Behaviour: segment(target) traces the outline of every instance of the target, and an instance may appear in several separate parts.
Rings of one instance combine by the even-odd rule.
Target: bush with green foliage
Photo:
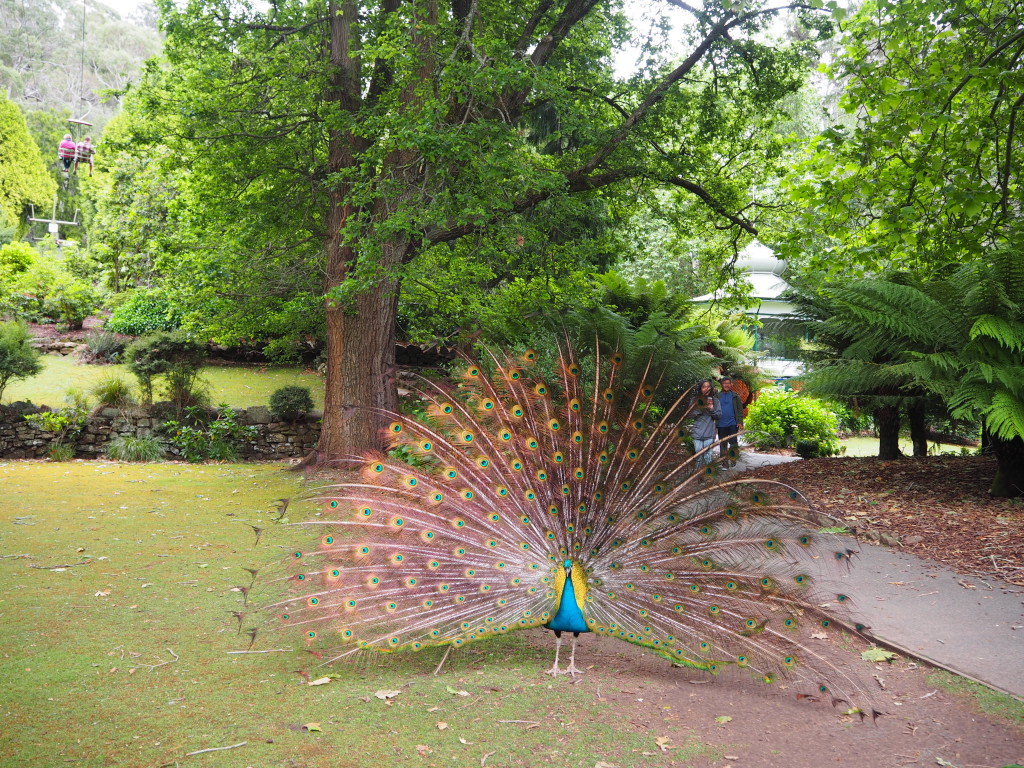
[[[164,451],[158,439],[151,436],[138,436],[124,435],[116,438],[106,444],[106,454],[110,459],[129,462],[154,462],[162,460]]]
[[[43,430],[57,435],[50,447],[49,456],[53,461],[61,461],[73,458],[77,441],[86,425],[88,417],[88,404],[86,396],[75,390],[69,390],[65,396],[65,405],[59,409],[26,415],[25,420],[36,424]]]
[[[159,376],[164,377],[170,399],[179,408],[202,404],[205,395],[199,389],[199,374],[205,358],[205,346],[179,332],[160,331],[141,337],[126,348],[124,355],[125,365],[138,379],[145,403],[152,403],[154,380]]]
[[[17,322],[0,323],[0,398],[11,380],[33,377],[43,369],[38,350],[31,346],[31,336],[23,323]]]
[[[98,307],[99,297],[95,290],[87,283],[77,278],[63,268],[62,263],[36,258],[27,268],[14,274],[8,280],[2,281],[3,294],[0,298],[0,312],[8,313],[28,322],[61,322],[73,329],[81,329],[83,321]]]
[[[806,453],[815,450],[810,444],[817,443],[816,456],[831,456],[839,451],[837,417],[822,401],[778,387],[770,387],[762,390],[757,400],[749,406],[748,414],[744,422],[746,430],[746,440],[756,448],[762,449],[794,446],[801,442],[806,444],[803,449]]]
[[[314,405],[309,388],[298,386],[288,386],[277,389],[270,397],[270,409],[274,415],[284,421],[297,421],[313,410]]]
[[[7,280],[18,274],[27,271],[35,259],[35,252],[31,245],[22,241],[17,241],[0,245],[0,281]]]
[[[207,422],[207,415],[202,408],[194,406],[186,409],[183,421],[173,420],[164,423],[161,428],[167,436],[171,446],[184,460],[193,463],[209,460],[220,461],[238,460],[240,443],[253,439],[255,428],[241,423],[237,411],[226,405],[220,405],[216,419]]]
[[[79,355],[84,361],[95,364],[113,364],[119,361],[126,347],[126,342],[108,331],[91,331],[84,336],[85,350]]]
[[[173,331],[179,327],[180,319],[177,312],[165,294],[158,290],[138,290],[131,293],[117,305],[105,326],[108,331],[130,335],[141,335],[156,331]]]
[[[101,380],[94,385],[90,392],[97,400],[98,405],[121,409],[135,405],[137,401],[133,394],[131,384],[119,376],[111,376]]]

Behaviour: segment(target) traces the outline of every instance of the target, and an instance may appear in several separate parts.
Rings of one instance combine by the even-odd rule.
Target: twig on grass
[[[209,748],[199,750],[187,753],[185,756],[191,756],[210,752],[228,750],[240,747],[247,745],[248,741],[244,741],[237,744],[223,747]]]

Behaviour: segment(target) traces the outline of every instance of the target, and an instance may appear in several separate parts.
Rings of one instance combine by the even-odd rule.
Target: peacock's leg
[[[561,631],[556,631],[554,632],[556,639],[556,652],[553,667],[545,672],[553,677],[563,673],[558,668],[559,653],[561,642]]]
[[[576,646],[579,633],[574,632],[572,641],[571,650],[570,662],[565,672],[573,677],[584,674],[574,664]]]

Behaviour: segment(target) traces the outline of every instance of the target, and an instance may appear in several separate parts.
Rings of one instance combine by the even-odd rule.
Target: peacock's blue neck
[[[554,631],[567,631],[576,633],[589,632],[588,628],[582,612],[577,603],[572,579],[567,575],[557,611],[551,621],[544,626]]]

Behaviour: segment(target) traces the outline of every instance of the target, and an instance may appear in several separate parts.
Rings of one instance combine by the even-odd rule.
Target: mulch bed
[[[843,520],[859,537],[891,543],[909,552],[944,564],[960,572],[992,577],[1024,587],[1024,500],[993,499],[987,495],[996,467],[994,458],[979,456],[939,456],[885,461],[875,458],[833,458],[806,460],[759,468],[750,475],[783,481],[799,489],[824,511]]]

